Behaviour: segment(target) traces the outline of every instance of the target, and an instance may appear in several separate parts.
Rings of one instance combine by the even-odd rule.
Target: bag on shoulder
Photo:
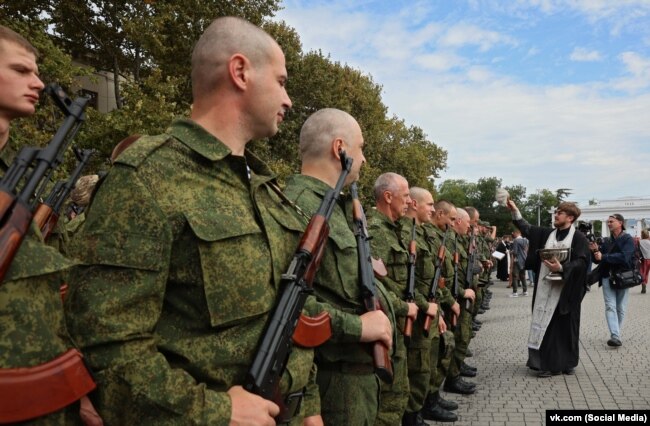
[[[644,281],[638,269],[636,267],[635,269],[625,270],[618,271],[611,274],[610,284],[613,288],[618,289],[625,289],[633,287],[639,285]]]
[[[642,258],[638,249],[636,249],[632,259],[632,268],[613,271],[611,273],[610,285],[616,289],[627,289],[642,284],[643,278],[640,272],[641,261]]]

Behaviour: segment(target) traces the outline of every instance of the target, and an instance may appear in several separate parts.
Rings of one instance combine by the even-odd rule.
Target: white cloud
[[[600,61],[603,59],[601,53],[595,50],[589,50],[585,48],[580,47],[576,47],[573,51],[570,56],[570,60],[574,61],[585,62],[589,62]]]
[[[621,54],[619,58],[625,66],[629,76],[627,77],[616,80],[613,85],[616,89],[633,92],[649,88],[650,86],[650,58],[646,58],[634,52],[628,52],[630,51]]]
[[[447,47],[453,47],[457,48],[469,45],[477,45],[481,51],[487,51],[499,44],[504,44],[517,45],[516,41],[512,38],[494,31],[485,30],[475,25],[460,23],[449,28],[443,36],[439,40],[440,45]]]
[[[476,46],[483,51],[495,50],[496,45],[515,46],[526,43],[506,34],[463,22],[416,19],[407,12],[381,16],[372,11],[363,13],[346,9],[349,3],[335,3],[322,9],[294,8],[280,12],[279,16],[297,29],[307,49],[320,48],[335,60],[346,62],[372,75],[375,81],[383,86],[383,98],[390,112],[423,129],[430,139],[448,151],[448,168],[437,183],[448,178],[464,178],[471,181],[487,176],[498,176],[506,185],[521,184],[529,189],[570,187],[574,189],[573,199],[586,203],[591,198],[606,199],[629,195],[650,196],[648,187],[650,158],[647,117],[650,110],[650,94],[644,94],[650,83],[650,59],[638,53],[626,52],[618,56],[627,73],[626,77],[581,84],[530,85],[496,71],[489,59],[481,66],[470,56],[462,56],[461,47]],[[606,16],[607,2],[590,2],[550,0],[517,0],[516,7],[534,6],[548,13],[559,13],[563,9],[580,10],[600,16]],[[573,60],[602,60],[604,53],[576,48],[571,55]],[[522,63],[544,53],[540,44],[523,51]]]

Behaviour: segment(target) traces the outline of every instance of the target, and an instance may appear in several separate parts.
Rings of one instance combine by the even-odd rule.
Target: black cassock
[[[505,254],[505,256],[497,262],[497,273],[496,275],[499,280],[504,281],[508,281],[509,272],[508,267],[508,258],[507,247],[502,241],[496,246],[495,250]]]
[[[527,366],[536,370],[556,372],[562,372],[577,366],[579,358],[579,338],[581,303],[585,293],[587,285],[586,281],[588,260],[590,256],[588,242],[582,233],[576,230],[571,246],[571,254],[569,260],[563,263],[563,278],[565,282],[559,301],[543,339],[539,350],[529,349],[529,357]],[[541,262],[537,254],[537,250],[545,247],[546,241],[554,228],[532,226],[522,219],[514,221],[515,225],[522,231],[522,235],[529,239],[529,251],[534,253],[534,269],[536,273],[536,285],[539,278]],[[558,230],[556,237],[558,241],[562,241],[568,235],[569,229],[564,230]],[[533,295],[533,307],[537,290],[537,285]]]

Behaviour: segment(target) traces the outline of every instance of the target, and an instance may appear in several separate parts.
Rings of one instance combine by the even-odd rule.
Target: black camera
[[[598,238],[594,235],[593,230],[593,224],[585,221],[578,221],[577,228],[580,232],[582,232],[590,243],[597,243],[599,246],[602,242],[602,239],[598,237]]]

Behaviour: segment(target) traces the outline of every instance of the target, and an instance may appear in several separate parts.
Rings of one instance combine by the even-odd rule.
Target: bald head
[[[263,65],[270,60],[273,47],[278,45],[273,38],[263,30],[243,19],[235,17],[223,17],[215,20],[208,27],[195,45],[192,56],[192,85],[193,95],[195,99],[203,95],[212,93],[227,77],[227,65],[231,57],[236,54],[242,54],[255,66]]]
[[[437,212],[441,212],[447,215],[454,210],[455,210],[455,206],[450,202],[445,200],[440,200],[435,203],[435,209]]]
[[[396,173],[391,172],[387,172],[379,176],[375,182],[374,189],[375,201],[380,201],[383,197],[384,192],[388,191],[392,193],[398,192],[400,184],[406,179],[400,175]]]
[[[348,143],[352,141],[357,133],[360,133],[360,128],[356,120],[349,113],[333,108],[326,108],[318,111],[311,115],[305,122],[302,127],[300,134],[300,145],[299,143],[301,161],[305,162],[320,159],[329,155],[328,151],[331,149],[332,141],[338,138]]]
[[[417,202],[420,203],[430,198],[432,198],[430,191],[420,187],[411,187],[410,190],[410,197]]]

